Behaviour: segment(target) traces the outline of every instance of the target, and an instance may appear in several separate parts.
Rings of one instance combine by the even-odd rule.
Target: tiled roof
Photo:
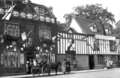
[[[93,32],[92,31],[90,28],[90,24],[94,24],[92,23],[96,24],[98,30],[97,34],[104,34],[103,29],[100,24],[100,22],[88,19],[81,17],[76,17],[78,16],[74,17],[73,17],[76,21],[80,27],[81,28],[83,28],[81,29],[85,32],[83,33],[89,34],[87,33],[91,34],[95,34],[97,33]]]
[[[45,6],[44,5],[36,4],[35,3],[22,4],[22,3],[20,3],[15,6],[14,10],[19,11],[19,12],[24,12],[27,13],[28,10],[28,13],[36,14],[35,9],[33,9],[38,6],[38,7],[41,7],[45,9],[45,12],[48,12],[49,11],[48,8]],[[54,16],[53,13],[51,12],[51,14],[50,13],[45,14],[46,16],[50,16],[53,17]],[[52,14],[52,15],[51,15]]]

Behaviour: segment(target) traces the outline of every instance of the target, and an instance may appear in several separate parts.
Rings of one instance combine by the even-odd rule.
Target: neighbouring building
[[[120,67],[120,38],[115,36],[111,36],[111,27],[107,25],[109,25],[110,24],[105,24],[105,31],[106,35],[103,35],[104,33],[103,29],[98,21],[95,21],[88,19],[80,17],[73,17],[73,18],[67,31],[65,32],[62,31],[58,33],[57,38],[58,51],[57,60],[61,61],[66,58],[70,58],[72,64],[72,62],[75,58],[77,62],[77,68],[78,70],[91,69],[97,69],[102,68],[102,70],[105,66],[105,60],[108,59],[113,61],[113,67]]]
[[[57,50],[56,48],[56,44],[53,45],[53,41],[52,39],[57,33],[57,29],[56,18],[50,10],[49,8],[43,5],[39,5],[31,2],[25,3],[27,2],[21,2],[25,0],[0,0],[0,76],[3,75],[22,74],[26,74],[26,61],[29,61],[31,58],[31,60],[38,56],[39,56],[40,52],[47,52],[52,51],[52,52],[54,55]]]

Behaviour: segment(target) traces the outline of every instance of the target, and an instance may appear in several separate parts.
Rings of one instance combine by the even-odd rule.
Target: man
[[[64,59],[62,63],[62,71],[64,75],[66,71],[66,60]]]

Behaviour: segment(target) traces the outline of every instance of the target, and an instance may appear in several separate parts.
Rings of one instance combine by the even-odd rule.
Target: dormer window
[[[108,27],[106,30],[105,28],[106,34],[111,34],[111,27]]]
[[[97,27],[94,23],[90,28],[93,32],[97,32]]]
[[[10,8],[13,4],[13,0],[4,0],[4,7],[6,8]]]
[[[39,9],[39,14],[43,14],[44,13],[44,9],[45,8],[41,7]]]
[[[44,14],[44,8],[42,7],[37,6],[35,7],[34,8],[34,9],[37,15],[38,14],[42,14],[40,15]]]

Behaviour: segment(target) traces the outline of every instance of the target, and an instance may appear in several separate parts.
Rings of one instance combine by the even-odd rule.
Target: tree
[[[72,19],[69,19],[70,18],[72,18],[70,17],[74,15],[77,16],[83,17],[88,19],[97,20],[101,23],[101,25],[103,28],[104,29],[104,25],[106,23],[107,23],[111,24],[115,22],[114,16],[110,11],[109,13],[107,9],[108,8],[104,9],[101,4],[90,4],[92,5],[88,5],[82,6],[74,7],[74,12],[69,14],[65,14],[64,16],[66,20],[67,19],[68,20],[68,19],[70,20],[69,21]],[[105,33],[105,29],[104,31],[104,35]]]

